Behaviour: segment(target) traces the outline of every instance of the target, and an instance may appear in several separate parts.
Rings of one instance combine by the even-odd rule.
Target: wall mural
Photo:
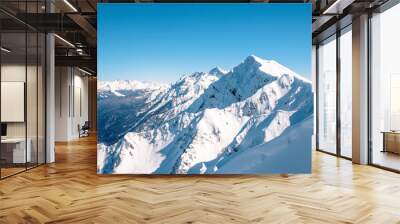
[[[259,174],[282,173],[311,173],[311,139],[313,132],[313,95],[311,81],[311,4],[98,4],[98,118],[97,173],[102,174]]]

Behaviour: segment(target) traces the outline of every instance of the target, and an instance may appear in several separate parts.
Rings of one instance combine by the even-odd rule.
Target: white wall
[[[71,128],[72,126],[71,132],[72,138],[79,138],[78,125],[82,126],[85,122],[86,121],[88,121],[88,78],[80,75],[81,74],[80,72],[77,76],[75,72],[74,78],[73,87],[74,93],[73,91],[74,96],[71,96],[74,101],[74,102],[70,104],[74,105],[72,111]]]
[[[69,99],[69,94],[68,96],[70,80],[69,72],[69,68],[65,67],[56,67],[55,70],[55,128],[55,141],[64,141],[68,140],[68,130],[69,126],[68,124],[69,110],[68,112],[69,105],[68,103]]]
[[[88,78],[76,68],[66,67],[56,67],[56,80],[55,84],[56,88],[55,95],[55,141],[68,141],[79,138],[78,125],[83,125],[88,119]]]

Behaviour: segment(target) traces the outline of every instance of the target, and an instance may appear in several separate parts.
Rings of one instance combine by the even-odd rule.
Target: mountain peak
[[[247,56],[245,60],[245,62],[249,63],[253,63],[258,62],[256,63],[262,64],[265,60],[253,54],[252,54],[248,56]]]
[[[297,74],[288,68],[284,66],[276,61],[263,59],[253,54],[248,56],[240,66],[245,66],[258,69],[259,70],[263,72],[279,78],[280,77],[285,74],[296,77],[298,79],[306,82],[310,82],[309,80]]]
[[[224,75],[228,72],[224,70],[217,66],[215,67],[208,72],[209,74],[219,76]]]

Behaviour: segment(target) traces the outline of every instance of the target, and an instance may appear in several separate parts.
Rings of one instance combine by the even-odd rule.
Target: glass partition
[[[37,108],[37,127],[38,131],[37,136],[37,161],[39,165],[45,163],[46,158],[45,147],[46,147],[45,142],[45,103],[46,95],[45,97],[46,92],[45,90],[46,86],[45,81],[46,81],[45,76],[45,69],[46,61],[45,63],[46,58],[45,45],[46,43],[45,34],[41,33],[38,33],[38,59],[37,70],[38,74],[37,75],[37,95],[38,93],[37,100],[38,103]]]
[[[36,32],[30,32],[30,30],[27,34],[27,97],[26,101],[27,105],[26,109],[27,111],[27,150],[31,152],[30,155],[30,160],[27,164],[27,168],[33,167],[37,165],[37,141],[37,131],[38,124],[37,126],[38,109],[37,105],[38,91],[37,85],[38,67],[37,69],[38,56],[37,45],[38,37]]]
[[[0,103],[1,138],[0,151],[0,177],[1,179],[37,166],[37,165],[45,163],[45,57],[46,59],[45,47],[46,41],[45,34],[26,24],[17,20],[11,16],[0,12],[0,45],[1,49],[0,66],[0,88],[1,92]],[[17,13],[39,13],[43,12],[44,1],[9,1],[0,3],[0,7],[5,6],[12,9],[15,9]]]
[[[336,36],[334,35],[319,45],[317,54],[318,54],[318,102],[318,149],[324,151],[331,153],[336,153],[336,135],[336,97],[337,93],[336,88],[336,80],[337,76],[336,69]]]
[[[341,31],[340,42],[340,94],[340,147],[340,151],[341,155],[348,158],[352,158],[352,31],[351,26],[349,26]]]
[[[1,35],[1,45],[2,49],[1,56],[1,107],[0,105],[1,115],[2,134],[1,141],[1,174],[3,178],[25,170],[26,168],[26,162],[30,162],[31,156],[31,151],[26,150],[27,146],[26,135],[27,131],[26,120],[26,76],[27,72],[26,61],[27,56],[26,47],[26,32],[3,33]]]

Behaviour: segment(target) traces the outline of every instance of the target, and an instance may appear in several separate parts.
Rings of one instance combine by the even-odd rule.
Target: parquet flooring
[[[24,173],[0,181],[0,223],[146,223],[374,223],[400,223],[400,175],[368,166],[354,165],[349,161],[318,152],[313,152],[313,175],[267,176],[250,176],[246,175],[224,176],[162,176],[96,175],[96,148],[95,137],[89,137],[82,140],[65,144],[56,144],[56,163],[39,167]]]
[[[2,168],[1,169],[1,173],[2,177],[6,177],[17,173],[21,172],[25,170],[25,166],[24,168],[7,168],[9,167],[5,168],[4,167]]]

